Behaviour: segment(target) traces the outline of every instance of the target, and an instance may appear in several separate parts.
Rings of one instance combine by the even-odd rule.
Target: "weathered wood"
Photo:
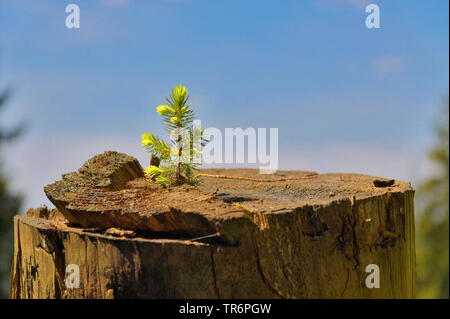
[[[79,219],[66,209],[67,205],[72,201],[90,190],[103,191],[112,191],[125,188],[126,183],[136,178],[144,176],[142,167],[136,159],[125,154],[112,151],[108,151],[101,154],[99,154],[88,160],[78,171],[62,175],[62,179],[44,188],[44,192],[49,199],[67,219],[70,223],[78,223]]]
[[[354,174],[324,174],[310,180],[285,181],[265,183],[207,178],[199,188],[183,187],[163,189],[138,176],[107,189],[83,185],[83,192],[75,191],[76,195],[57,191],[64,203],[62,211],[29,210],[28,215],[15,217],[15,251],[10,294],[12,298],[411,298],[415,297],[415,255],[413,191],[408,183],[397,181],[383,187],[374,187],[374,177]],[[66,266],[75,263],[80,269],[80,288],[67,289],[64,281]],[[366,288],[366,267],[374,263],[380,268],[380,288]],[[204,173],[262,178],[254,170],[206,170]],[[310,172],[280,171],[273,178],[311,175]]]
[[[64,223],[37,218],[17,216],[15,220],[15,252],[11,283],[11,298],[18,298],[197,298],[411,298],[415,296],[415,277],[413,207],[413,191],[394,193],[358,200],[341,200],[322,207],[307,206],[290,211],[282,211],[265,214],[258,229],[244,224],[239,245],[234,247],[213,242],[202,243],[179,239],[118,238],[86,229],[69,227]],[[70,264],[78,264],[81,272],[81,287],[77,289],[66,289],[64,283],[65,267]],[[377,264],[380,268],[381,277],[379,290],[365,288],[365,267],[369,264]]]

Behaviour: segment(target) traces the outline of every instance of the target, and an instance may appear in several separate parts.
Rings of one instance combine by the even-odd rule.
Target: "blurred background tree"
[[[9,279],[13,250],[13,216],[19,212],[19,208],[21,204],[21,197],[11,193],[8,187],[8,180],[3,171],[3,166],[1,161],[2,151],[5,142],[9,142],[17,138],[21,132],[21,127],[18,127],[11,130],[5,130],[0,127],[0,298],[7,298],[9,293]],[[4,91],[0,91],[0,110],[1,112],[9,96],[10,91],[6,90]]]
[[[436,130],[437,140],[436,146],[430,151],[429,157],[435,165],[437,169],[436,174],[423,182],[418,189],[418,203],[420,208],[416,235],[417,249],[416,253],[417,261],[418,298],[449,298],[449,104],[447,99],[444,109]]]

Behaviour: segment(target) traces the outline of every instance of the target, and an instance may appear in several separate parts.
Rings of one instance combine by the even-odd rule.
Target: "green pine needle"
[[[188,104],[189,95],[185,86],[179,85],[173,88],[168,98],[166,98],[167,105],[160,105],[155,109],[161,116],[167,132],[171,135],[171,139],[168,143],[156,136],[149,133],[143,133],[141,137],[141,143],[152,155],[160,160],[160,166],[151,165],[145,168],[145,175],[153,180],[158,184],[167,187],[184,184],[197,185],[200,181],[195,175],[198,165],[197,163],[193,163],[193,159],[201,156],[201,146],[204,146],[207,141],[203,138],[203,128],[193,127],[194,114],[191,104]],[[183,140],[188,137],[190,143],[186,146]],[[194,136],[199,136],[201,141],[194,141]],[[188,155],[188,160],[185,159],[187,153]],[[182,148],[188,147],[188,150]]]

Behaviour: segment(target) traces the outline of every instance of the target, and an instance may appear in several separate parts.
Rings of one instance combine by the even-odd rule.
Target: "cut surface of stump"
[[[385,179],[359,174],[321,174],[312,179],[275,182],[262,182],[204,177],[199,187],[181,186],[165,189],[143,177],[142,169],[137,160],[124,154],[107,152],[92,158],[78,171],[45,188],[46,193],[58,210],[29,210],[28,217],[18,216],[15,220],[15,253],[10,295],[15,298],[41,297],[94,298],[370,298],[413,298],[415,294],[414,211],[413,202],[414,192],[408,182],[373,183]],[[256,169],[210,169],[201,171],[206,174],[272,179],[316,175],[314,172],[280,171],[273,175],[260,175]],[[64,270],[67,264],[78,264],[83,273],[81,290],[67,289],[64,284]],[[379,265],[380,272],[380,288],[372,289],[365,287],[366,267],[371,264]]]
[[[221,239],[231,244],[238,242],[243,223],[260,228],[265,228],[265,214],[324,204],[350,198],[361,198],[393,192],[402,192],[411,189],[409,183],[397,182],[388,187],[380,188],[373,185],[374,177],[355,174],[324,174],[309,180],[277,181],[268,183],[231,179],[222,179],[205,177],[199,187],[188,186],[174,187],[166,189],[143,177],[142,169],[137,160],[127,155],[113,152],[105,152],[94,157],[86,162],[77,173],[63,174],[63,179],[44,188],[48,197],[67,219],[72,224],[87,228],[118,228],[185,237],[200,237],[219,233]],[[201,171],[207,174],[272,179],[311,176],[317,173],[298,171],[280,171],[271,175],[260,175],[257,170],[247,169],[237,169],[223,170],[211,169]]]

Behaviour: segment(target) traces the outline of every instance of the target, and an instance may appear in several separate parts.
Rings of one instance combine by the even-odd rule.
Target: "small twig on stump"
[[[203,177],[217,178],[226,179],[234,179],[250,181],[259,182],[271,182],[286,181],[303,180],[312,179],[318,177],[319,174],[305,176],[299,177],[282,178],[272,179],[262,179],[250,178],[238,176],[219,175],[205,174],[198,174],[198,176]]]

